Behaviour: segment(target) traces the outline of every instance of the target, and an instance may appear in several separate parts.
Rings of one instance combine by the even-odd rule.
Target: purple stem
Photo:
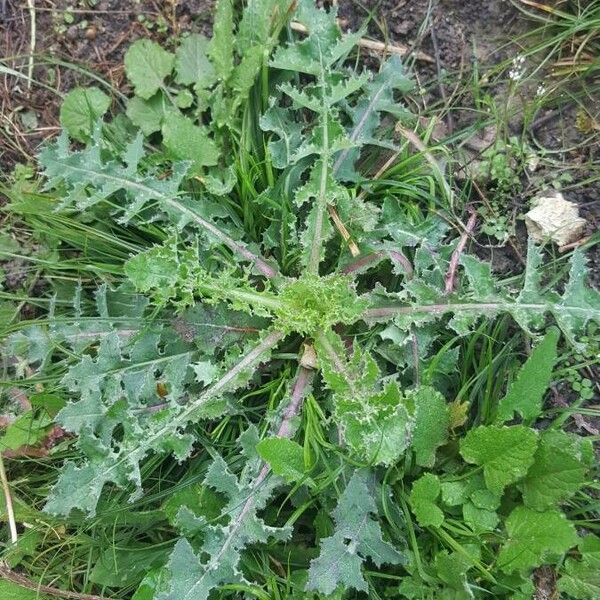
[[[477,219],[477,213],[473,211],[469,218],[464,231],[460,239],[458,244],[451,257],[447,274],[445,278],[445,294],[450,294],[454,290],[456,273],[461,255],[466,245],[468,239],[475,227]]]
[[[377,252],[362,257],[355,261],[345,266],[342,270],[342,274],[351,274],[365,267],[370,264],[379,262],[383,257],[383,253]]]
[[[298,375],[292,391],[291,400],[283,415],[282,421],[276,434],[277,437],[287,438],[291,438],[291,420],[299,413],[303,400],[313,376],[313,372],[301,366],[299,369]],[[267,476],[270,470],[270,467],[266,462],[262,467],[258,475],[252,485],[252,490],[244,504],[241,511],[230,525],[228,539],[224,544],[219,553],[212,559],[206,568],[207,570],[217,563],[225,552],[234,536],[234,532],[241,526],[245,517],[251,509],[255,500],[254,491],[260,486]]]
[[[304,367],[300,367],[297,379],[293,388],[290,403],[287,407],[283,415],[283,419],[277,432],[276,437],[291,438],[291,421],[300,411],[301,405],[306,391],[313,377],[313,371]]]
[[[342,269],[342,273],[347,274],[353,273],[371,264],[375,264],[387,257],[394,262],[402,267],[406,274],[407,278],[412,278],[414,274],[413,268],[408,258],[401,252],[397,250],[392,250],[388,251],[380,251],[364,256],[353,262],[347,265]]]
[[[390,258],[395,262],[401,266],[404,270],[406,274],[407,278],[411,279],[414,275],[414,271],[412,266],[410,262],[406,256],[402,252],[394,250],[391,250],[389,253]]]
[[[297,378],[292,391],[291,400],[289,404],[284,411],[282,420],[276,434],[276,437],[285,438],[291,438],[292,433],[291,426],[292,419],[299,414],[305,394],[313,376],[313,371],[300,366]],[[265,463],[255,481],[253,487],[256,489],[266,477],[270,470],[269,464]],[[242,513],[247,512],[246,507],[250,508],[251,497],[246,502]]]

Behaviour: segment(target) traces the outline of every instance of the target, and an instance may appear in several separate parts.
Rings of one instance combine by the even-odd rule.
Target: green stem
[[[459,543],[446,531],[436,527],[436,533],[455,551],[463,556],[472,564],[474,568],[478,570],[483,577],[495,585],[497,582],[493,575],[490,572],[480,561],[472,557],[470,553],[467,552],[463,546]]]
[[[284,304],[274,296],[259,292],[254,292],[249,290],[231,289],[220,287],[216,284],[201,284],[197,288],[202,294],[216,299],[236,300],[248,303],[255,306],[261,306],[269,310],[281,310]]]
[[[419,547],[414,528],[410,511],[401,491],[396,496],[402,506],[402,510],[404,513],[406,523],[410,542],[413,552],[413,554],[417,571],[421,579],[426,582],[432,580],[424,570],[421,559]]]
[[[323,107],[320,114],[322,121],[322,144],[323,148],[321,154],[321,176],[318,196],[316,200],[317,212],[315,223],[314,232],[308,265],[308,272],[318,274],[321,253],[323,240],[323,227],[327,202],[326,193],[330,154],[328,130],[328,107],[325,101],[325,74],[322,66],[320,77],[320,84],[323,103]]]

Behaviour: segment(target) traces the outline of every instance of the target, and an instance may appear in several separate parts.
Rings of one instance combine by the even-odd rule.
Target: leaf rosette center
[[[295,332],[309,335],[325,330],[338,323],[350,324],[356,321],[368,306],[368,302],[359,298],[348,277],[340,275],[331,275],[323,277],[312,274],[306,274],[301,277],[284,284],[279,295],[281,306],[275,313],[280,327],[289,332]]]

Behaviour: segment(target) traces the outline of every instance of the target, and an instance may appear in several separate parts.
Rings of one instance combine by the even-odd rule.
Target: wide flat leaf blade
[[[174,63],[174,55],[166,51],[157,43],[147,39],[141,39],[133,43],[126,52],[124,60],[126,75],[134,87],[135,94],[141,98],[147,99],[154,95],[163,85],[165,78],[171,74]]]
[[[469,431],[461,442],[460,453],[466,461],[483,467],[486,484],[492,492],[501,493],[506,486],[517,481],[523,477],[533,463],[538,441],[536,431],[523,426],[504,427],[490,426],[481,426]]]

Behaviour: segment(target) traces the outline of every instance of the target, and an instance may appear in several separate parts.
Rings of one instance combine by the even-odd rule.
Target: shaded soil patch
[[[102,0],[93,6],[84,1],[77,2],[62,0],[36,2],[35,23],[36,28],[33,82],[29,87],[27,79],[29,55],[31,47],[31,16],[25,2],[9,0],[0,4],[0,54],[6,67],[22,74],[22,77],[6,74],[0,75],[0,112],[2,119],[0,126],[0,172],[7,173],[15,163],[29,160],[43,140],[56,134],[59,128],[58,115],[62,96],[75,86],[90,84],[89,72],[99,75],[109,87],[124,91],[123,55],[130,44],[138,38],[149,37],[168,47],[174,37],[190,31],[210,34],[212,26],[212,12],[213,0],[187,0],[183,2],[161,2],[154,0]]]

